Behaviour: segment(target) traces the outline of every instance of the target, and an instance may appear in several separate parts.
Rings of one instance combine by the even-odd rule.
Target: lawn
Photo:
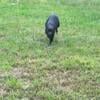
[[[100,100],[100,0],[15,0],[17,1],[11,0],[0,0],[0,100]],[[52,13],[58,14],[60,21],[60,26],[58,34],[56,34],[53,42],[51,46],[48,46],[48,40],[44,32],[44,25],[47,18]]]

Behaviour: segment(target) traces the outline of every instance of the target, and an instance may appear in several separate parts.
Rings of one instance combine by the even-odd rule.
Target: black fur
[[[52,16],[49,16],[45,24],[45,32],[47,36],[49,39],[49,44],[51,44],[53,40],[55,33],[56,32],[57,33],[58,32],[58,28],[60,25],[59,19],[58,16],[54,15],[50,15]]]

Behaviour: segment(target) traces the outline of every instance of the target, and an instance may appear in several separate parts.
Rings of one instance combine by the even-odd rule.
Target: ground
[[[16,0],[18,1],[10,0],[1,0],[0,3],[0,100],[100,100],[100,1],[98,0],[49,0]],[[44,25],[47,18],[51,13],[56,13],[59,17],[61,25],[58,34],[56,34],[53,44],[50,46],[48,46],[48,40],[44,32]]]

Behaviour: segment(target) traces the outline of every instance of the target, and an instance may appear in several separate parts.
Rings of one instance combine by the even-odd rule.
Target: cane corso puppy
[[[58,32],[58,28],[60,25],[59,19],[57,15],[50,15],[47,20],[45,24],[45,32],[47,36],[49,39],[49,44],[51,44],[53,40],[55,33],[56,32],[57,33]]]

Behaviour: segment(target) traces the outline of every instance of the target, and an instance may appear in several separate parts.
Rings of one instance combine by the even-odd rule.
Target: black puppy
[[[52,16],[49,16],[45,24],[45,32],[50,41],[49,44],[51,44],[53,40],[55,32],[57,33],[58,32],[58,28],[60,25],[59,19],[58,16],[54,15],[50,15]]]

